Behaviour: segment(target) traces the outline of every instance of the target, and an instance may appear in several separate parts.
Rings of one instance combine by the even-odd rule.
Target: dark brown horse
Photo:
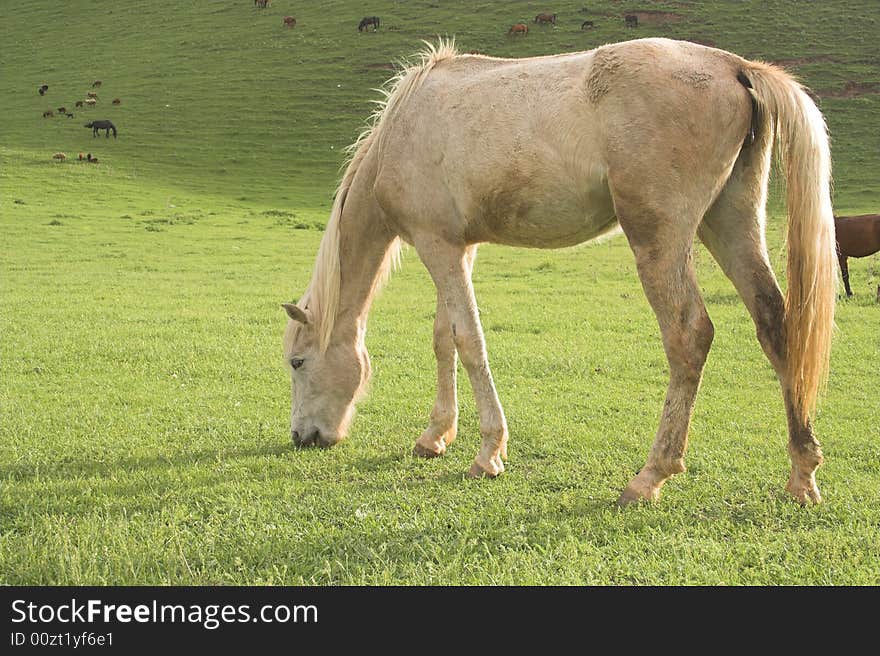
[[[547,24],[549,23],[555,25],[556,23],[556,14],[541,13],[536,15],[534,19],[534,23],[543,24]]]
[[[285,16],[283,19],[283,25],[292,28],[296,26],[296,18],[292,16]]]
[[[528,34],[528,25],[520,23],[519,24],[515,24],[510,27],[508,34],[513,35],[519,34],[526,35]]]
[[[850,285],[847,258],[852,257],[860,258],[868,256],[880,251],[880,214],[868,214],[853,216],[834,216],[838,258],[847,296],[853,295]]]
[[[365,31],[367,27],[372,26],[374,31],[378,30],[380,25],[380,18],[376,16],[372,16],[368,17],[364,17],[360,22],[358,26],[358,31],[361,32]]]

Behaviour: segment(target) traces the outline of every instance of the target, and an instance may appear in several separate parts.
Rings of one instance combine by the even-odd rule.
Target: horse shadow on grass
[[[54,480],[96,476],[100,477],[117,474],[121,472],[146,471],[173,468],[181,468],[204,463],[242,459],[264,456],[281,456],[297,449],[291,444],[272,444],[240,447],[209,449],[166,455],[162,454],[129,457],[107,461],[88,459],[63,460],[51,463],[24,463],[0,464],[0,480],[25,482],[36,478]]]

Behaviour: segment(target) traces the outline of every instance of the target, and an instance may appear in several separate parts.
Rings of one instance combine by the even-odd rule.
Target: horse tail
[[[114,124],[110,123],[110,128],[112,129],[114,138],[118,137],[117,136],[117,130]]]
[[[819,393],[828,377],[836,295],[836,261],[833,213],[830,191],[831,181],[831,162],[828,133],[823,116],[802,85],[780,68],[761,62],[746,62],[744,72],[756,102],[757,128],[771,139],[785,179],[788,220],[788,252],[784,323],[786,339],[786,383],[800,419],[805,423],[815,408]]]

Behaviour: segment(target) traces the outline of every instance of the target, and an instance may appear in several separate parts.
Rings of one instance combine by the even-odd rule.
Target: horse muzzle
[[[328,449],[343,439],[337,436],[327,436],[322,434],[318,429],[315,428],[308,431],[291,430],[291,438],[294,445],[299,448],[319,447]]]

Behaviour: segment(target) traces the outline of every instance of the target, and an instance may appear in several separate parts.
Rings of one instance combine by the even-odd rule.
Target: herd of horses
[[[539,13],[534,18],[533,23],[541,25],[551,25],[555,26],[557,23],[557,15],[548,13]],[[529,30],[527,23],[518,23],[511,26],[508,32],[509,35],[527,35]],[[636,28],[639,24],[637,14],[626,14],[624,18],[625,27]],[[581,23],[581,30],[591,29],[596,27],[595,22],[591,20],[586,20]]]

